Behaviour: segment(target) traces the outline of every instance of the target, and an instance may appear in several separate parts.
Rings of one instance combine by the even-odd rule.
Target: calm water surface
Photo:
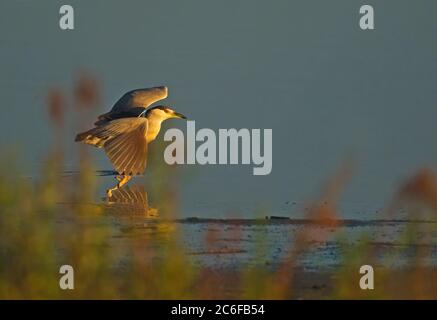
[[[423,1],[412,6],[408,0],[389,0],[377,4],[377,29],[373,32],[363,32],[358,27],[358,11],[362,1],[284,1],[236,1],[230,11],[228,2],[206,2],[201,0],[144,2],[131,0],[126,2],[76,0],[76,29],[69,33],[58,29],[58,1],[1,1],[0,6],[0,86],[2,122],[0,129],[0,147],[21,147],[23,159],[23,175],[36,176],[54,140],[53,133],[46,116],[46,99],[49,89],[58,88],[64,93],[69,110],[73,109],[74,80],[79,72],[85,70],[97,78],[100,89],[100,103],[89,114],[89,118],[79,121],[73,112],[68,112],[62,140],[66,154],[65,170],[77,170],[77,154],[73,136],[80,130],[90,128],[96,115],[108,110],[123,93],[134,88],[165,84],[171,89],[167,103],[196,122],[196,128],[273,128],[273,171],[268,177],[253,176],[251,166],[181,166],[181,216],[220,217],[239,215],[252,218],[263,216],[265,211],[298,218],[306,202],[317,194],[323,182],[335,172],[345,158],[353,154],[356,160],[354,176],[340,200],[341,217],[367,219],[376,218],[400,184],[421,166],[435,166],[437,159],[435,144],[437,109],[437,83],[436,2]],[[101,151],[94,148],[91,152],[97,170],[112,170],[111,166]],[[112,177],[100,177],[102,197],[106,188],[113,183]],[[169,121],[163,128],[184,127],[183,122]]]

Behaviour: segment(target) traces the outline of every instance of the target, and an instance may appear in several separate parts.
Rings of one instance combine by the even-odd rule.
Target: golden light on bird
[[[168,95],[168,88],[164,86],[150,88],[133,90],[123,95],[109,112],[99,116],[94,128],[85,132],[81,133],[76,136],[76,140],[99,148],[103,148],[118,174],[116,178],[118,181],[117,185],[106,192],[110,198],[113,191],[119,189],[130,180],[132,176],[142,174],[146,168],[148,148],[148,144],[156,138],[160,131],[162,122],[172,118],[185,119],[185,116],[171,109],[170,107],[161,105],[153,107],[149,107],[154,103],[167,97]]]

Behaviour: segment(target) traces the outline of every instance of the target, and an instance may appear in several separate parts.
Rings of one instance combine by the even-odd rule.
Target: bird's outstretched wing
[[[107,155],[117,172],[124,175],[134,175],[143,173],[146,167],[147,155],[147,144],[146,137],[148,126],[148,121],[146,118],[128,118],[116,120],[113,122],[125,122],[129,119],[133,126],[130,129],[119,134],[105,143],[104,148]]]
[[[132,117],[137,116],[146,108],[147,108],[154,103],[163,99],[167,98],[168,94],[168,88],[164,86],[156,87],[142,89],[138,89],[130,91],[125,94],[120,98],[109,112],[99,116],[96,125],[101,125],[107,122],[118,118],[127,117]]]
[[[107,155],[117,172],[122,175],[134,175],[143,173],[145,169],[147,160],[147,145],[146,136],[148,128],[148,122],[147,118],[123,118],[107,122],[107,123],[80,134],[76,137],[76,141],[82,141],[88,144],[94,145],[98,147],[103,147]]]

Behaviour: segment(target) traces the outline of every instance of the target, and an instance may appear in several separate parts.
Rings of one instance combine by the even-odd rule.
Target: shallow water
[[[415,258],[418,253],[418,249],[424,246],[430,250],[430,255],[421,260],[421,266],[437,266],[437,237],[435,233],[431,244],[424,240],[420,233],[415,234],[413,240],[409,242],[402,240],[402,235],[411,224],[422,224],[427,222],[406,222],[390,221],[366,223],[356,222],[343,226],[336,230],[328,227],[314,225],[310,222],[271,222],[264,220],[220,220],[198,221],[190,219],[175,221],[166,221],[157,219],[152,221],[148,220],[131,225],[120,227],[119,234],[111,240],[111,244],[115,246],[129,245],[130,239],[146,236],[148,240],[146,247],[157,253],[154,259],[161,259],[166,253],[156,249],[163,248],[165,240],[163,236],[169,230],[175,228],[180,231],[182,249],[192,263],[205,267],[235,270],[241,268],[260,267],[274,269],[290,255],[294,247],[294,236],[303,229],[315,237],[308,244],[307,251],[299,257],[295,266],[300,267],[307,271],[322,272],[334,271],[343,265],[346,252],[352,248],[367,244],[375,250],[375,259],[368,262],[375,266],[382,266],[390,268],[399,268],[410,267],[416,264]],[[327,232],[331,235],[326,239],[318,239],[317,234],[323,234]]]
[[[286,215],[267,214],[256,219],[241,215],[223,217],[219,215],[214,218],[207,205],[197,204],[197,211],[174,211],[171,216],[162,216],[160,208],[162,204],[154,202],[150,197],[144,184],[135,183],[114,192],[112,198],[102,197],[87,205],[103,206],[105,214],[92,223],[109,223],[112,229],[109,244],[115,248],[129,247],[133,240],[143,239],[142,249],[145,254],[145,259],[164,259],[167,253],[166,247],[170,241],[168,235],[178,231],[180,248],[193,264],[205,267],[235,270],[241,268],[260,267],[274,269],[291,255],[295,246],[295,238],[298,233],[304,232],[308,239],[305,252],[298,256],[296,266],[308,271],[320,272],[333,271],[342,266],[346,255],[351,249],[366,245],[374,250],[372,265],[394,268],[408,267],[417,263],[418,250],[426,246],[430,253],[419,261],[423,266],[437,266],[437,221],[427,221],[398,219],[340,219],[338,227],[320,224],[312,220],[299,218],[290,213]],[[98,173],[100,179],[112,179],[112,171]],[[66,179],[77,174],[68,171]],[[60,213],[63,206],[71,204],[58,203]],[[433,231],[425,236],[424,229]],[[68,220],[60,222],[69,224]]]

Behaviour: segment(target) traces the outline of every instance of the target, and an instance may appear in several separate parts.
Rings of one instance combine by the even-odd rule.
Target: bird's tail
[[[83,142],[87,144],[92,145],[99,148],[103,147],[105,143],[111,137],[107,136],[104,136],[100,135],[97,129],[99,128],[95,128],[85,132],[77,134],[75,140],[77,142]]]

